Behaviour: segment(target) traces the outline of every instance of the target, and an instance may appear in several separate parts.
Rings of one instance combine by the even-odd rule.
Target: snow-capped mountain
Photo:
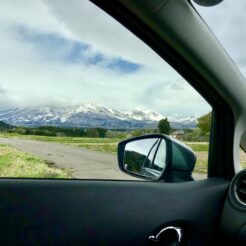
[[[159,121],[164,118],[166,117],[156,112],[155,112],[148,110],[144,110],[136,109],[131,112],[126,112],[126,115],[130,118],[135,120],[139,120],[141,121],[145,120],[150,121]]]
[[[0,120],[13,125],[22,126],[38,126],[49,125],[69,127],[103,127],[111,129],[121,129],[144,128],[144,127],[153,128],[157,126],[159,120],[165,118],[165,116],[153,111],[136,109],[130,112],[117,110],[101,105],[97,105],[93,103],[85,103],[83,104],[67,107],[43,106],[39,106],[20,108],[13,108],[6,110],[0,110]],[[178,119],[170,117],[167,117],[171,123],[171,126],[175,128],[192,128],[196,126],[197,122],[196,118],[192,117],[183,119]]]

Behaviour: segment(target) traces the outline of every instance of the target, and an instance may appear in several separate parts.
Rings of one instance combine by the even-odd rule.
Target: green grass
[[[33,178],[68,178],[70,177],[69,173],[63,170],[53,166],[51,164],[44,161],[39,158],[15,149],[12,147],[5,145],[0,145],[0,177],[10,177]]]
[[[200,160],[198,158],[194,169],[194,173],[198,173],[207,174],[207,168],[208,164],[207,160]]]
[[[242,167],[245,168],[246,168],[246,153],[242,150],[240,150],[240,162]]]
[[[0,147],[7,147],[9,145],[5,144],[0,144]]]
[[[107,138],[92,138],[72,137],[52,137],[46,136],[28,135],[24,135],[13,133],[0,133],[0,137],[11,138],[19,138],[24,139],[41,141],[52,142],[67,144],[73,144],[73,145],[85,143],[116,143],[120,141],[121,141],[121,139]]]
[[[117,144],[81,144],[77,146],[79,147],[83,147],[89,149],[98,151],[102,152],[111,153],[116,153],[117,151]]]
[[[191,142],[193,143],[189,142],[185,142],[185,144],[189,146],[193,151],[197,152],[201,152],[206,151],[208,152],[209,144],[207,143],[199,143]]]
[[[14,133],[1,133],[0,137],[11,137],[11,138],[15,137],[23,139],[51,142],[67,144],[73,145],[81,147],[85,147],[89,149],[92,149],[100,151],[103,150],[106,152],[108,148],[108,152],[115,152],[117,151],[112,148],[106,147],[102,147],[101,144],[116,144],[122,140],[123,139],[105,138],[93,138],[71,137],[50,137],[46,136],[26,135],[22,135]],[[203,151],[208,151],[208,143],[184,142],[186,144],[196,152]],[[93,146],[94,143],[97,147]]]
[[[85,147],[85,148],[94,150],[99,151],[105,152],[116,153],[117,151],[117,143],[107,143],[103,144],[98,142],[98,143],[85,142],[77,145],[79,147]],[[208,143],[201,143],[203,144],[195,143],[197,144],[189,143],[185,143],[195,152],[208,152]]]

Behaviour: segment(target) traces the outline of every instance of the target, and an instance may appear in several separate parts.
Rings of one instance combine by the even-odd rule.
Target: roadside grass
[[[185,144],[189,146],[193,151],[198,152],[204,152],[204,151],[208,152],[209,144],[210,143],[203,142],[201,143],[197,142],[199,143],[193,142],[185,142]]]
[[[24,135],[13,133],[0,133],[0,137],[11,138],[16,138],[32,140],[41,141],[51,142],[60,143],[66,144],[77,145],[84,143],[97,143],[95,144],[102,143],[116,143],[120,141],[121,141],[121,139],[111,138],[93,138],[73,137],[52,137],[46,136],[28,135]]]
[[[82,143],[77,146],[80,147],[85,147],[85,148],[94,150],[99,151],[105,152],[116,153],[117,151],[117,146],[118,142],[109,142],[104,144],[100,143],[92,143],[88,142],[86,143]],[[208,143],[184,143],[187,145],[195,152],[208,152]]]
[[[246,152],[245,152],[242,150],[240,150],[240,163],[243,168],[246,169]]]
[[[68,178],[70,177],[69,173],[64,170],[55,167],[50,163],[44,161],[39,158],[26,153],[20,151],[10,146],[1,144],[0,147],[0,177],[10,177],[33,178]]]
[[[194,173],[196,173],[207,174],[208,160],[208,153],[206,152],[196,152],[197,159],[196,164],[194,169]]]
[[[116,150],[111,146],[107,146],[113,144],[116,146],[123,139],[113,138],[94,138],[72,137],[51,137],[47,136],[27,135],[23,135],[15,133],[0,133],[0,137],[12,138],[16,138],[32,140],[41,141],[60,143],[78,146],[79,147],[86,147],[86,148],[100,151],[109,152],[116,152]],[[191,148],[196,152],[203,151],[208,151],[208,143],[204,142],[185,142],[186,146],[187,145]],[[106,145],[106,147],[101,147],[102,143]]]
[[[81,147],[89,149],[98,151],[102,152],[111,153],[117,153],[117,143],[113,144],[79,144],[78,147]]]

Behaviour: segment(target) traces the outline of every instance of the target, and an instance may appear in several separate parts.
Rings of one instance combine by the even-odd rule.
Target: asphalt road
[[[117,156],[115,155],[86,149],[57,143],[43,142],[41,141],[27,140],[15,138],[0,138],[0,143],[7,144],[12,146],[19,150],[32,154],[55,164],[55,166],[69,170],[74,178],[91,179],[131,179],[131,177],[121,172],[118,167],[117,162]]]
[[[52,163],[56,166],[70,171],[72,176],[79,179],[105,179],[128,180],[137,179],[132,177],[121,172],[118,167],[117,160],[117,156],[113,154],[106,153],[102,153],[97,151],[85,149],[86,148],[77,147],[56,143],[47,142],[14,138],[0,138],[0,143],[10,145],[14,147],[19,150],[32,154]],[[195,179],[199,179],[204,178],[204,175],[194,174]]]

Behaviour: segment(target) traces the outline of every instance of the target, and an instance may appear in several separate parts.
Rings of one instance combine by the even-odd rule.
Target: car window
[[[117,158],[117,144],[124,139],[152,133],[163,133],[188,145],[197,154],[197,161],[193,175],[194,179],[206,178],[208,151],[212,108],[175,70],[137,37],[107,14],[88,1],[75,0],[71,1],[23,1],[5,0],[0,2],[0,62],[1,66],[0,85],[0,177],[64,178],[93,179],[133,179],[118,169]],[[163,165],[161,159],[166,158],[165,142],[161,141],[159,148],[163,148],[153,157],[155,166]],[[163,127],[163,122],[169,123],[170,128]]]
[[[195,7],[205,21],[225,48],[228,53],[243,75],[246,76],[246,55],[245,48],[246,30],[245,25],[240,24],[245,22],[245,17],[246,1],[239,1],[241,2],[236,4],[232,1],[223,1],[217,5],[212,8],[205,8],[194,3]],[[246,167],[246,154],[240,147],[239,154],[240,165],[244,168]]]

